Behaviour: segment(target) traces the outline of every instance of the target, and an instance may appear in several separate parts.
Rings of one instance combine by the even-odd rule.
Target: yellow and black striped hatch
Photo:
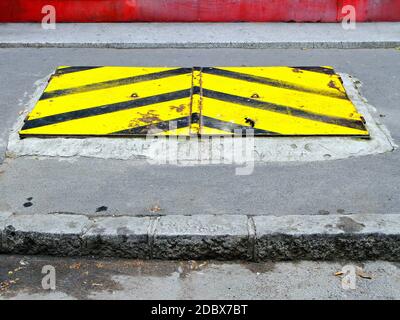
[[[134,136],[159,135],[240,135],[247,129],[253,129],[256,136],[352,136],[369,137],[364,121],[347,95],[339,75],[330,67],[222,67],[204,68],[94,67],[59,67],[50,79],[48,85],[34,108],[27,117],[20,133],[20,137],[39,136]]]

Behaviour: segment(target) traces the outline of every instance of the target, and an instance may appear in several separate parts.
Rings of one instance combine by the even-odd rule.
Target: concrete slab
[[[90,229],[84,234],[83,239],[85,243],[85,249],[88,254],[109,257],[119,256],[126,258],[145,258],[151,256],[151,235],[149,236],[152,219],[148,217],[105,217],[93,219],[94,223]]]
[[[33,254],[45,254],[71,256],[79,254],[83,251],[81,235],[88,230],[92,223],[87,217],[76,215],[38,215],[33,217],[25,215],[12,215],[6,220],[2,238],[3,252],[7,252]]]
[[[11,226],[16,231],[25,232],[46,233],[59,235],[82,234],[88,230],[92,223],[87,217],[80,215],[57,214],[45,215],[38,215],[34,217],[27,215],[17,215],[13,214],[5,222],[7,226]]]
[[[174,215],[161,217],[155,227],[154,241],[152,253],[152,257],[158,259],[190,259],[194,256],[203,256],[204,258],[225,259],[251,259],[253,255],[253,249],[252,249],[254,234],[251,236],[249,233],[247,217],[242,215],[224,215],[216,216],[210,215],[180,216]]]
[[[52,47],[117,48],[393,48],[400,45],[400,23],[358,23],[355,30],[345,30],[340,23],[326,23],[322,24],[298,23],[194,23],[189,24],[181,23],[122,23],[114,24],[100,23],[90,24],[58,23],[55,30],[48,30],[42,29],[40,24],[27,23],[23,24],[0,24],[0,47]]]
[[[253,217],[256,228],[256,257],[261,260],[270,259],[308,259],[312,260],[316,259],[333,260],[347,259],[351,257],[356,260],[361,259],[374,259],[378,256],[383,259],[396,260],[400,258],[400,249],[398,245],[400,228],[398,215],[359,215],[344,216],[308,216],[305,220],[303,216],[267,217]]]

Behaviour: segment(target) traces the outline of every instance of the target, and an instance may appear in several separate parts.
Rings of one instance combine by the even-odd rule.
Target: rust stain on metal
[[[333,80],[332,80],[328,83],[328,87],[335,89],[339,91],[340,91],[340,88],[338,87],[337,86]]]
[[[292,71],[296,73],[303,73],[303,71],[298,68],[293,68]]]
[[[128,128],[134,128],[139,127],[143,125],[143,123],[151,124],[162,121],[159,117],[159,115],[153,112],[156,110],[150,110],[146,113],[139,113],[141,117],[138,117],[131,120],[128,125]]]
[[[141,118],[138,118],[138,120],[146,123],[152,123],[158,121],[163,121],[159,118],[159,114],[155,113],[154,114],[155,110],[150,110],[146,113],[147,114],[139,113],[141,116]]]
[[[173,110],[174,110],[179,113],[183,112],[183,111],[186,107],[186,105],[182,104],[178,106],[171,106],[170,109]]]

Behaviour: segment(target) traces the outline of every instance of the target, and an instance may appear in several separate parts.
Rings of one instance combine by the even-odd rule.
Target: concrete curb
[[[165,23],[80,23],[57,23],[55,30],[42,29],[40,23],[6,23],[0,24],[0,48],[21,48],[25,47],[38,48],[46,47],[79,48],[109,48],[126,49],[149,48],[218,48],[299,49],[307,49],[318,48],[323,49],[334,48],[345,49],[368,48],[394,48],[400,46],[400,23],[382,22],[378,23],[358,23],[355,30],[345,30],[340,23],[325,23],[321,24],[305,23]]]
[[[350,215],[276,216],[216,215],[202,215],[188,216],[176,215],[156,217],[102,217],[90,218],[84,215],[67,214],[27,215],[0,213],[0,232],[1,240],[0,253],[57,255],[55,256],[90,256],[153,259],[202,259],[262,261],[267,260],[335,260],[339,259],[400,261],[400,216],[396,214],[387,215],[361,214]]]
[[[76,42],[0,42],[0,48],[87,48],[110,49],[219,49],[217,48],[226,49],[230,48],[233,49],[390,49],[400,47],[400,40],[398,41],[329,41],[306,41],[292,42],[288,41],[276,42],[191,42],[164,42],[142,43],[138,42],[124,43],[102,42],[95,43],[95,42],[82,43]]]

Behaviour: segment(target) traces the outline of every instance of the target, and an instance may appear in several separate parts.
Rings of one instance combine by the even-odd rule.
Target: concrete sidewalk
[[[43,30],[40,24],[24,23],[26,24],[0,24],[0,47],[71,47],[122,48],[392,48],[400,46],[400,23],[358,23],[355,30],[345,30],[340,23],[309,24],[291,23],[189,23],[132,23],[110,24],[103,23],[93,24],[57,24],[56,30]]]

